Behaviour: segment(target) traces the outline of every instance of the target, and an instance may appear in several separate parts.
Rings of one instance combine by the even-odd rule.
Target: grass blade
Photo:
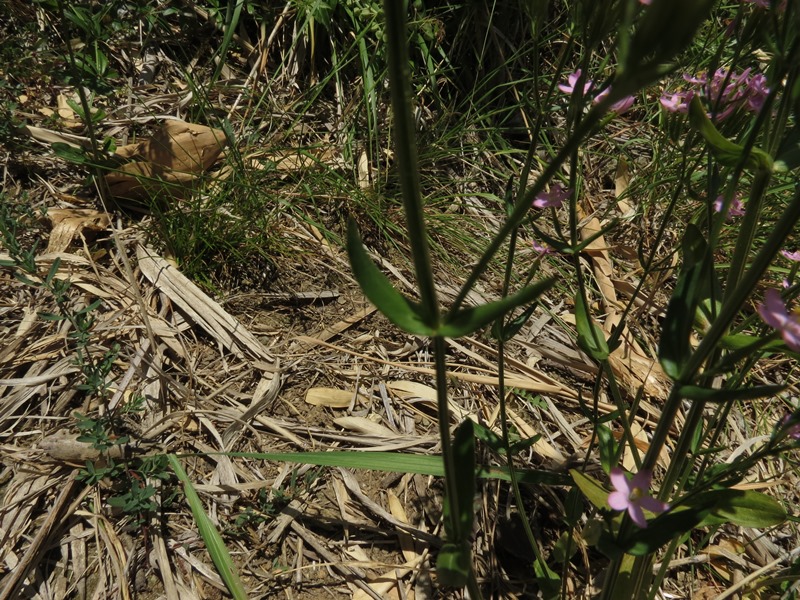
[[[184,492],[199,530],[214,564],[226,586],[235,600],[247,600],[248,596],[244,589],[235,566],[220,534],[206,513],[199,497],[186,473],[175,455],[169,454],[168,458],[170,465],[178,478],[184,484]]]

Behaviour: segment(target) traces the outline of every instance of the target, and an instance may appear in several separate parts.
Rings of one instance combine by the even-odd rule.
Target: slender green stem
[[[752,249],[753,243],[760,219],[761,208],[766,190],[772,174],[765,170],[759,170],[756,174],[752,185],[745,215],[739,231],[726,285],[726,298],[735,292],[747,263],[748,257]]]
[[[455,476],[456,470],[450,430],[450,412],[448,403],[447,384],[446,351],[446,342],[444,338],[436,335],[433,339],[435,370],[435,374],[440,439],[444,464],[446,497],[445,501],[449,503],[450,510],[446,512],[450,517],[448,530],[453,537],[452,541],[458,543],[465,541],[470,532],[461,532],[461,521],[457,518],[456,501],[458,493]]]
[[[406,27],[405,2],[384,0],[388,46],[391,100],[395,129],[395,150],[398,163],[405,214],[411,245],[414,266],[423,310],[431,327],[438,328],[440,316],[432,270],[422,204],[414,121],[412,115],[413,102],[411,92]]]

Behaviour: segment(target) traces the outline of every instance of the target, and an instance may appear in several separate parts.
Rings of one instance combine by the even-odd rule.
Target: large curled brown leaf
[[[185,198],[190,194],[199,175],[206,171],[217,159],[228,143],[222,130],[178,120],[170,120],[165,122],[151,138],[118,148],[115,155],[129,160],[118,169],[105,175],[105,182],[111,197],[121,200],[145,201],[164,194],[177,198]]]

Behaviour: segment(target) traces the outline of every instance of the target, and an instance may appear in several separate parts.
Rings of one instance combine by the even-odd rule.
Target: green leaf
[[[665,373],[676,381],[680,376],[684,365],[690,355],[690,335],[696,308],[701,298],[703,287],[709,281],[703,277],[708,274],[709,269],[703,267],[707,263],[706,244],[701,232],[695,225],[689,223],[682,242],[683,258],[682,268],[674,291],[668,305],[659,346],[659,361]]]
[[[472,422],[472,427],[475,439],[476,439],[484,443],[491,449],[499,454],[505,453],[502,437],[487,427],[479,423]]]
[[[436,335],[434,324],[426,323],[421,313],[421,307],[408,299],[396,290],[388,279],[376,266],[364,248],[354,221],[351,219],[348,224],[347,249],[354,276],[366,296],[391,322],[404,331],[415,335],[426,336],[432,336]]]
[[[649,522],[647,529],[637,531],[624,540],[617,542],[604,541],[608,548],[638,556],[642,556],[655,551],[678,535],[682,535],[697,527],[726,524],[730,523],[743,527],[765,528],[777,525],[785,521],[787,516],[785,511],[776,500],[764,494],[750,490],[720,489],[701,493],[687,499],[684,503],[661,515]]]
[[[235,600],[247,600],[248,596],[242,584],[235,566],[220,534],[204,510],[202,503],[186,473],[175,455],[170,454],[168,457],[169,463],[179,480],[183,483],[185,496],[192,512],[200,534],[204,541],[215,566],[227,588]]]
[[[471,566],[471,550],[468,544],[457,545],[457,544],[448,543],[444,544],[437,557],[437,578],[442,585],[448,587],[464,587],[467,583]]]
[[[603,424],[597,424],[596,429],[598,440],[598,448],[600,456],[600,461],[601,465],[606,472],[610,471],[612,467],[614,467],[618,461],[618,443],[614,438],[610,428]]]
[[[410,473],[444,477],[444,465],[441,455],[422,455],[387,452],[339,451],[327,452],[250,453],[243,452],[208,453],[234,457],[238,457],[324,466],[335,466],[347,468],[377,470],[375,471]],[[515,469],[516,476],[520,484],[531,485],[571,485],[570,478],[564,474],[530,469]],[[510,481],[510,475],[507,467],[478,465],[476,469],[476,477]],[[189,454],[180,456],[194,456]]]
[[[680,388],[680,393],[681,397],[690,400],[709,402],[724,402],[742,400],[752,400],[767,397],[772,397],[786,389],[787,385],[774,385],[754,386],[745,388],[733,389],[713,389],[690,385],[685,385]]]
[[[583,295],[580,291],[576,294],[575,303],[575,312],[576,326],[578,337],[577,339],[579,347],[591,357],[598,362],[607,360],[610,352],[604,332],[594,323],[590,316],[584,301]]]
[[[56,156],[74,164],[82,165],[91,163],[91,160],[83,148],[78,147],[62,142],[53,142],[51,147]]]
[[[537,308],[537,304],[532,304],[523,311],[523,312],[506,323],[501,319],[497,320],[492,328],[492,335],[496,340],[502,338],[503,341],[508,341],[515,337],[528,321]]]
[[[685,534],[700,525],[710,513],[712,507],[704,505],[695,507],[681,506],[660,515],[649,522],[646,529],[638,529],[625,539],[617,541],[609,538],[609,533],[603,532],[599,546],[604,553],[625,553],[637,556],[643,556],[655,552],[677,536]]]
[[[609,491],[604,488],[597,480],[575,469],[571,469],[569,472],[574,482],[589,502],[597,508],[603,510],[611,510],[608,501]]]
[[[745,157],[745,147],[728,140],[718,131],[707,115],[698,96],[696,96],[691,100],[689,113],[691,125],[699,132],[706,141],[712,153],[721,165],[734,167],[743,162],[745,167],[751,169],[761,169],[769,171],[773,169],[773,161],[770,155],[758,148],[753,147],[749,154]]]
[[[735,351],[742,350],[746,350],[748,354],[763,346],[767,349],[781,347],[781,342],[777,340],[771,340],[768,338],[760,337],[744,334],[730,334],[722,337],[720,343],[721,347],[726,350],[731,350]]]
[[[456,430],[453,442],[453,450],[455,465],[455,474],[457,494],[457,498],[448,500],[449,508],[456,510],[455,518],[459,521],[461,534],[468,537],[464,539],[450,539],[456,542],[466,542],[471,534],[474,520],[474,500],[476,489],[475,437],[472,425],[474,421],[466,419]]]
[[[553,285],[555,279],[547,279],[526,287],[515,294],[502,299],[479,306],[462,309],[445,319],[445,322],[436,333],[441,336],[454,338],[468,335],[497,319],[516,308],[534,301]]]
[[[724,489],[706,493],[714,499],[714,504],[710,515],[703,521],[701,525],[714,525],[730,523],[743,527],[756,528],[766,528],[781,524],[786,520],[787,514],[781,505],[773,498],[763,493],[751,490]]]

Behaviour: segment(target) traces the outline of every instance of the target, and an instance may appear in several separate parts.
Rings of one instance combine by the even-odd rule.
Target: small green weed
[[[236,516],[233,528],[228,532],[235,535],[242,535],[247,528],[251,528],[263,523],[271,521],[294,499],[305,493],[321,475],[321,469],[311,469],[305,472],[301,480],[298,476],[298,469],[294,469],[288,482],[285,487],[276,489],[260,489],[253,500],[252,505],[248,506]]]

